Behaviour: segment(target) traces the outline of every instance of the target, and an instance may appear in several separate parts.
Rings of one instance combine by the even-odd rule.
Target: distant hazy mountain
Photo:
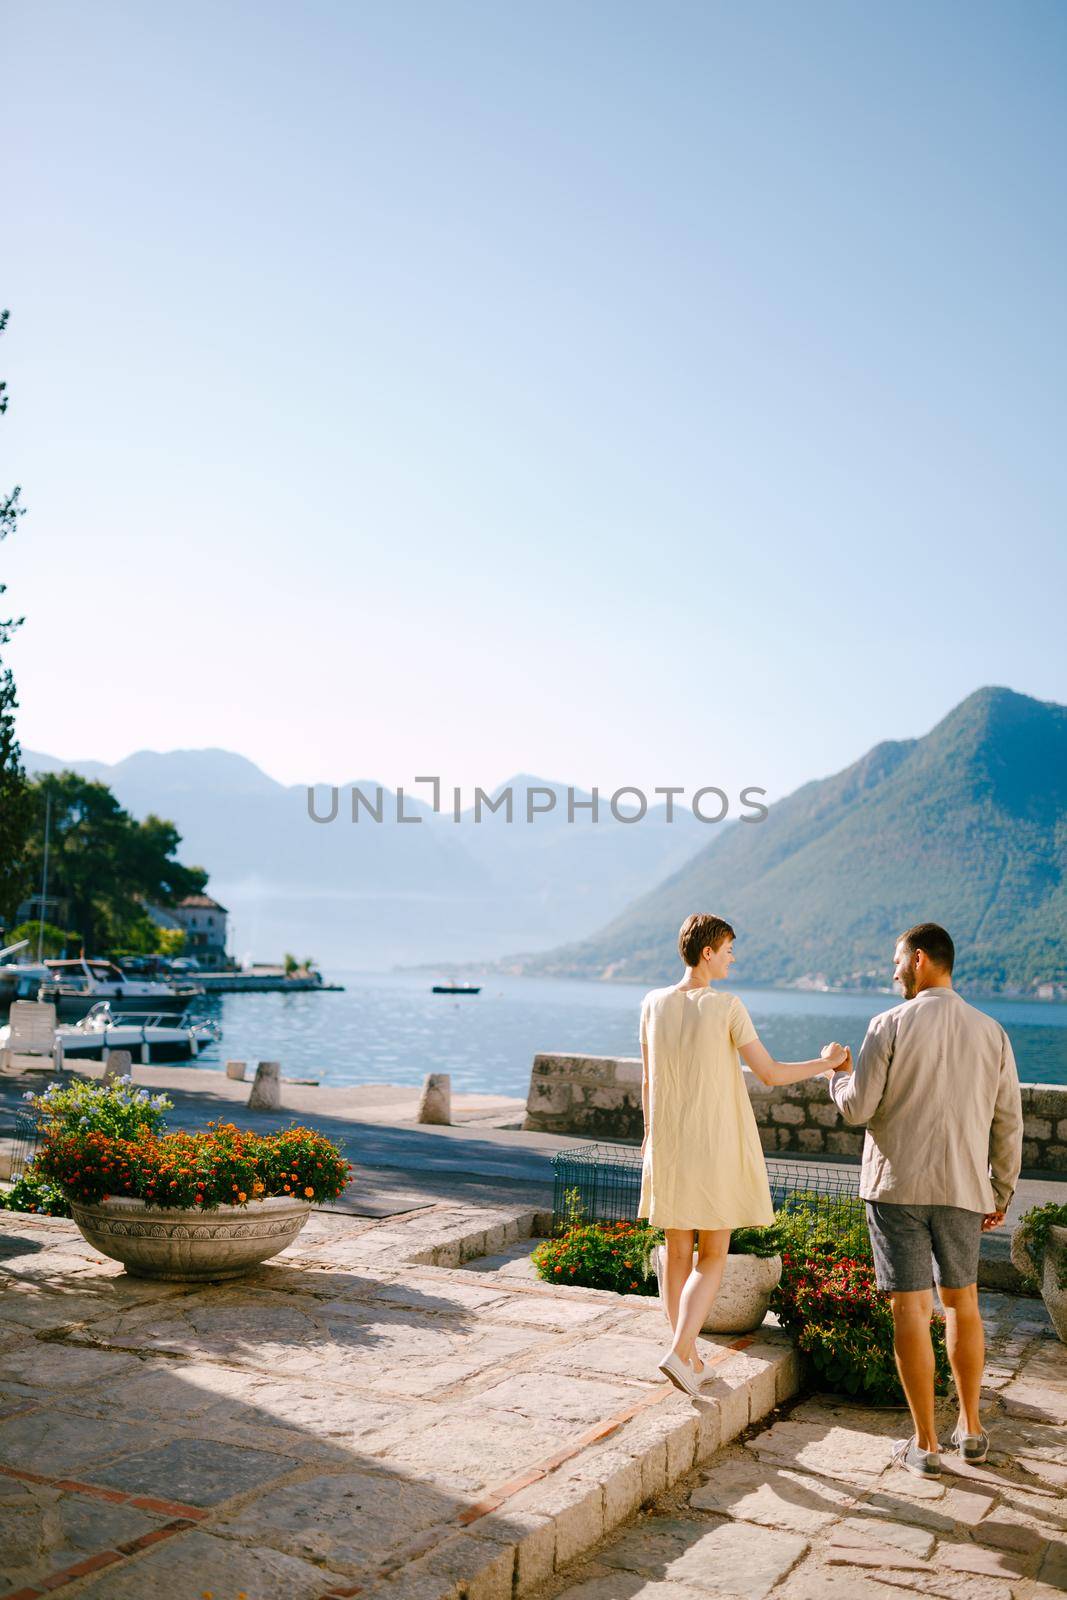
[[[431,811],[426,785],[404,796],[405,813],[424,819],[416,826],[395,823],[395,793],[384,789],[384,822],[350,821],[352,784],[373,800],[377,781],[357,778],[340,785],[338,820],[318,825],[308,817],[306,785],[284,787],[239,754],[220,749],[136,752],[115,765],[23,752],[28,772],[69,768],[107,783],[124,807],[139,818],[153,811],[174,821],[182,835],[181,860],[209,870],[211,892],[231,910],[237,953],[274,959],[286,948],[336,967],[490,959],[517,945],[536,950],[590,930],[690,857],[707,835],[730,829],[702,824],[681,804],[668,826],[661,805],[638,824],[620,824],[605,807],[595,827],[581,811],[575,824],[566,823],[566,786],[523,774],[508,781],[515,797],[514,821],[486,812],[476,824],[470,806],[453,822],[447,790],[438,816]],[[525,822],[526,787],[549,787],[557,796],[556,811]],[[316,785],[317,814],[330,812],[329,785]]]
[[[993,989],[1067,981],[1067,707],[1035,700],[1002,688],[984,688],[969,696],[924,738],[880,744],[842,773],[806,786],[774,805],[761,824],[737,824],[589,938],[508,966],[536,973],[666,982],[677,973],[676,934],[685,914],[698,909],[727,916],[737,930],[738,982],[793,982],[820,975],[830,982],[889,982],[894,938],[919,919],[947,925],[959,948],[957,973],[962,982]]]

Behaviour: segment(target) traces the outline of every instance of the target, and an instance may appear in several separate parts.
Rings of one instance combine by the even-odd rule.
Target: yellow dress
[[[651,991],[642,1003],[640,1035],[648,1055],[650,1090],[650,1129],[643,1166],[639,1217],[663,1228],[721,1229],[770,1224],[774,1219],[765,1162],[737,1051],[758,1037],[746,1008],[738,997],[709,988],[686,990],[670,987]]]

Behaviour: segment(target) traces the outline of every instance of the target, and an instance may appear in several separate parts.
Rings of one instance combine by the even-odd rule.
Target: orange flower
[[[243,1191],[238,1192],[238,1203],[245,1203],[247,1200],[247,1194]]]
[[[304,1188],[304,1192],[305,1196],[310,1198],[314,1196],[314,1188],[310,1186]]]
[[[283,1186],[284,1192],[289,1193],[291,1192],[291,1187],[288,1183]]]

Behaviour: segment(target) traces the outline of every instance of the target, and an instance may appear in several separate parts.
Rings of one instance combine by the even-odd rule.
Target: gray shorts
[[[984,1213],[943,1205],[908,1205],[867,1200],[866,1205],[868,1227],[872,1243],[877,1285],[880,1289],[903,1292],[930,1289],[934,1281],[947,1288],[962,1288],[976,1282]]]

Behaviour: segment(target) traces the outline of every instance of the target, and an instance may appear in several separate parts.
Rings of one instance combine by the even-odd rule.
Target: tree
[[[46,922],[42,926],[34,919],[22,923],[10,929],[6,936],[5,943],[12,944],[24,939],[29,941],[29,949],[19,953],[25,958],[36,959],[40,934],[41,953],[44,958],[62,957],[68,953],[75,954],[81,941],[75,932],[65,930]]]
[[[10,917],[26,886],[23,859],[24,850],[32,819],[32,811],[25,772],[22,767],[20,747],[15,732],[14,713],[18,705],[13,674],[0,660],[0,916]],[[19,504],[21,488],[16,485],[11,491],[0,495],[0,542],[13,532],[25,508]],[[0,618],[0,647],[5,646],[24,619],[20,617]],[[0,380],[0,415],[6,413],[8,402],[6,382]],[[0,314],[0,335],[5,330],[10,314],[4,309]],[[6,585],[0,583],[0,597],[6,592]]]
[[[40,775],[30,787],[35,820],[25,852],[30,882],[39,883],[41,876],[45,807],[50,795],[52,811],[47,893],[68,903],[68,920],[79,932],[88,955],[107,948],[152,951],[157,948],[157,930],[144,909],[144,900],[167,906],[204,889],[209,875],[201,866],[186,867],[174,857],[182,839],[173,823],[151,814],[140,822],[123,810],[108,786],[70,771]]]

